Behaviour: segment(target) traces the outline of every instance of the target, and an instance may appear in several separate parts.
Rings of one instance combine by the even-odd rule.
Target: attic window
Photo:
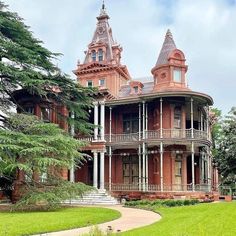
[[[134,93],[138,93],[138,86],[134,86],[133,89],[134,89]]]
[[[91,53],[91,55],[92,61],[96,61],[96,51],[94,49]]]
[[[98,51],[98,61],[103,61],[103,51],[104,50],[100,49]]]

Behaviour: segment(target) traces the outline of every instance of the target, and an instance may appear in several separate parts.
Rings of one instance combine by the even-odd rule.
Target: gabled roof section
[[[157,66],[163,65],[168,63],[168,58],[171,52],[176,49],[176,46],[171,32],[168,28],[165,38],[165,39],[160,52],[159,55],[158,59],[156,63],[156,67]]]
[[[113,38],[111,26],[110,28],[109,23],[108,21],[109,17],[106,11],[106,9],[104,4],[103,2],[102,9],[100,10],[100,14],[97,18],[98,22],[97,23],[96,29],[93,36],[91,43],[88,46],[89,49],[92,49],[94,46],[94,48],[98,46],[105,46],[106,50],[106,53],[105,57],[107,62],[109,62],[113,59],[113,55],[112,48],[116,47],[120,48],[120,45],[117,44]],[[89,50],[86,52],[86,58],[85,56],[84,64],[89,62]]]

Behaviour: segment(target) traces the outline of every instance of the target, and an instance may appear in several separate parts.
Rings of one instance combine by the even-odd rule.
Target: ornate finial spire
[[[166,36],[164,37],[168,37],[173,39],[173,36],[169,28],[166,33]]]
[[[97,18],[98,20],[106,18],[109,19],[109,17],[106,12],[106,9],[104,0],[102,2],[102,8],[100,10],[100,14]]]
[[[104,0],[103,0],[102,9],[105,10],[105,5]]]

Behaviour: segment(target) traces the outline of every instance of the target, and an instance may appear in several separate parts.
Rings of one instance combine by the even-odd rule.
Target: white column
[[[194,156],[194,142],[191,142],[191,158],[192,164],[191,162],[192,168],[192,191],[195,191],[195,171]]]
[[[139,164],[139,190],[140,192],[142,188],[141,184],[142,186],[142,180],[141,165],[141,156],[142,158],[141,153],[141,145],[139,144],[138,150]]]
[[[207,177],[208,175],[208,182],[207,180],[209,187],[209,191],[211,191],[211,159],[210,154],[209,147],[207,147],[207,159],[208,167],[207,165],[208,169],[207,171],[208,171]]]
[[[112,139],[112,107],[109,108],[110,113],[109,118],[109,140],[111,143]]]
[[[160,98],[160,138],[163,138],[163,100],[164,99]]]
[[[94,126],[95,124],[94,133],[94,140],[97,140],[98,138],[98,102],[94,102]]]
[[[207,134],[207,138],[209,141],[209,107],[207,104],[207,112],[206,116],[207,114],[206,121],[206,126]]]
[[[163,177],[163,142],[161,142],[160,145],[160,178],[161,192],[163,192],[163,184],[164,186]]]
[[[200,119],[201,127],[201,131],[203,131],[203,117],[202,108],[200,111],[200,117],[201,121]]]
[[[100,189],[103,190],[104,188],[104,152],[101,152],[100,155]]]
[[[109,191],[111,191],[112,183],[112,150],[110,145],[109,147]]]
[[[145,149],[146,155],[145,154],[146,168],[146,191],[148,191],[148,182],[149,184],[148,177],[148,157],[147,148]]]
[[[98,186],[98,156],[97,152],[94,152],[93,155],[93,187],[97,188]]]
[[[145,114],[146,112],[145,119],[145,132],[146,130],[145,135],[146,140],[148,137],[148,131],[147,133],[148,129],[148,105],[146,102],[146,110]]]
[[[143,127],[143,132],[142,136],[144,136],[141,138],[145,139],[145,101],[143,101],[143,112],[142,117],[143,115],[142,119],[143,117],[143,126],[142,129]]]
[[[191,98],[190,105],[191,119],[191,138],[194,138],[194,133],[193,130],[194,132],[193,127],[193,117],[194,119],[193,114],[193,98]]]
[[[145,174],[146,170],[146,166],[145,163],[146,165],[145,160],[145,144],[143,141],[142,150],[142,159],[143,157],[142,161],[143,165],[142,167],[143,169],[142,170],[143,174],[142,179],[143,191],[147,190],[145,188],[145,183],[146,175]]]
[[[74,164],[74,158],[72,158],[72,164],[70,170],[70,182],[73,182],[71,183],[75,182],[75,178],[74,171],[75,171]],[[75,133],[74,125],[73,121],[74,123],[74,117],[75,119],[74,115],[74,111],[71,111],[71,119],[73,120],[70,128],[70,133],[71,137],[74,137]]]
[[[104,141],[105,125],[105,103],[106,102],[102,101],[100,103],[101,114],[100,112],[100,130],[101,140]]]
[[[141,104],[139,104],[139,141],[141,141]]]

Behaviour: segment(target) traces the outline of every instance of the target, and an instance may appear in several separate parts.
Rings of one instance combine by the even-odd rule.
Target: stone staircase
[[[119,204],[118,200],[107,193],[106,190],[96,190],[98,191],[93,191],[82,196],[84,197],[81,198],[68,200],[64,202],[67,204],[77,205],[114,205]]]

